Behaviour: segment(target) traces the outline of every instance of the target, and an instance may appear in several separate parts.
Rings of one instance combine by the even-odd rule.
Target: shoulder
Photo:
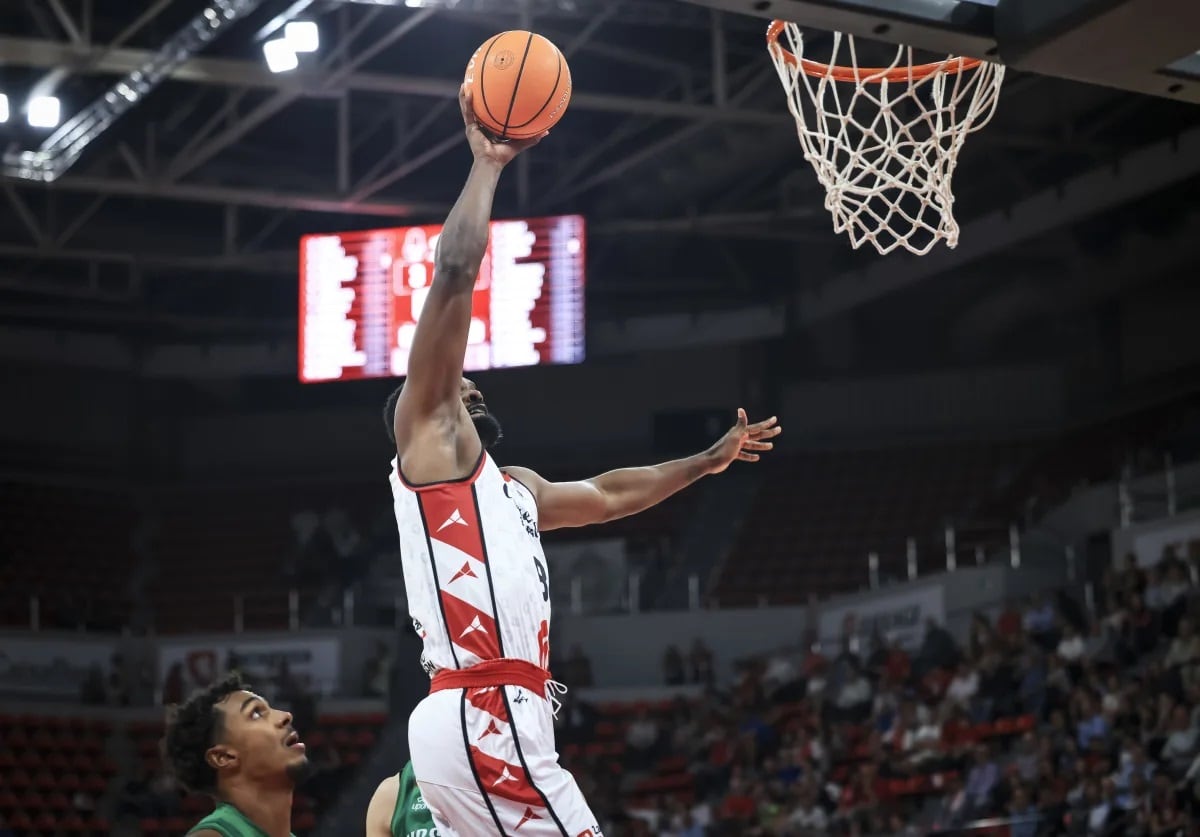
[[[391,824],[400,790],[400,776],[392,775],[380,782],[372,797],[367,810],[367,833],[372,837],[392,834]]]
[[[505,466],[500,469],[503,474],[519,482],[534,495],[536,500],[542,488],[549,484],[544,478],[531,469],[520,466]]]
[[[388,802],[394,805],[396,798],[399,793],[401,783],[401,779],[399,775],[393,774],[382,780],[379,784],[372,799],[372,804],[377,800]]]

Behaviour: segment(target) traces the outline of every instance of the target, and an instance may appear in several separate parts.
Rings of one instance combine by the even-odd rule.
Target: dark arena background
[[[530,29],[551,38],[569,60],[575,88],[566,118],[502,180],[466,365],[506,427],[497,459],[564,480],[700,452],[728,429],[738,407],[787,427],[774,452],[700,482],[640,516],[545,536],[554,611],[551,670],[571,689],[556,722],[557,748],[611,837],[835,834],[1176,835],[1200,828],[1200,8],[1193,0],[361,0],[4,0],[0,19],[0,835],[184,835],[213,805],[182,790],[159,756],[166,707],[232,669],[293,714],[317,774],[295,794],[292,829],[298,837],[360,835],[373,789],[408,760],[407,714],[429,689],[407,607],[387,479],[392,450],[380,421],[431,274],[433,240],[471,164],[455,97],[473,49],[503,29]],[[828,55],[831,29],[861,37],[868,56],[896,43],[1001,63],[1007,68],[994,120],[965,139],[953,178],[958,246],[882,255],[836,232],[763,37],[772,17],[804,25],[807,49]]]

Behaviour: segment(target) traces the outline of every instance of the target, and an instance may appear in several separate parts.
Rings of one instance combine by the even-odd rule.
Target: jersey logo
[[[463,518],[459,509],[456,508],[442,525],[437,530],[438,533],[453,525],[469,526],[468,524]]]
[[[452,583],[457,580],[463,577],[479,578],[470,567],[469,562],[465,562],[461,568],[455,574],[448,583]]]
[[[528,699],[523,691],[518,691],[514,699],[514,703],[523,704]]]
[[[427,806],[422,796],[418,795],[416,799],[411,806],[413,811],[423,811],[427,810]]]
[[[523,825],[532,820],[539,820],[544,818],[535,813],[532,808],[527,806],[526,810],[522,818],[515,828],[514,830],[519,830]]]
[[[475,616],[467,627],[460,635],[460,639],[474,632],[481,632],[488,635],[488,631],[482,625],[478,616]]]
[[[495,720],[490,720],[487,729],[479,736],[479,740],[490,735],[500,735],[501,733],[496,724]]]
[[[502,768],[499,778],[492,784],[492,788],[499,785],[503,782],[517,782],[517,779],[511,774],[506,766]]]

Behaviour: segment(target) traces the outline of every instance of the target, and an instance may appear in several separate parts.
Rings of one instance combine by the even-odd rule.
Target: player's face
[[[502,436],[502,428],[497,419],[492,415],[483,399],[482,395],[473,381],[463,378],[460,389],[462,400],[485,449],[490,449],[500,442]]]
[[[295,784],[307,774],[309,764],[304,745],[292,725],[292,716],[288,712],[271,708],[265,699],[249,691],[232,692],[218,706],[223,715],[223,732],[221,743],[209,750],[210,763],[216,758],[218,770],[230,770],[257,784],[276,784],[284,781]]]

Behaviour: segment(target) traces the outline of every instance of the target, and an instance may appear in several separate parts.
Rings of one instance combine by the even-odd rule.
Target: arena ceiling
[[[124,76],[147,67],[213,0],[24,0],[0,6],[0,88],[13,104],[12,118],[0,128],[6,150],[0,214],[0,323],[108,331],[143,337],[192,335],[216,342],[295,333],[297,239],[301,234],[441,220],[462,184],[468,160],[454,98],[467,57],[488,35],[506,28],[533,28],[556,41],[570,58],[576,90],[570,113],[544,145],[521,159],[497,198],[497,217],[580,211],[589,217],[589,310],[598,321],[655,313],[779,305],[788,323],[813,324],[862,307],[903,304],[934,312],[944,328],[987,309],[1062,312],[1194,263],[1200,222],[1192,199],[1200,172],[1200,107],[1018,72],[1010,73],[995,122],[968,140],[955,181],[962,238],[958,249],[919,259],[853,251],[831,228],[820,188],[801,154],[782,91],[765,51],[763,21],[674,0],[377,0],[224,0],[244,14],[192,57],[178,49],[160,86],[125,103],[110,125],[96,121],[76,160],[51,182],[18,162],[49,135],[25,126],[17,107],[31,91],[54,89],[68,116],[103,98]],[[319,21],[323,46],[293,73],[272,75],[261,56],[262,35],[289,13]],[[997,276],[1032,286],[1014,302],[1012,284],[998,289]]]

